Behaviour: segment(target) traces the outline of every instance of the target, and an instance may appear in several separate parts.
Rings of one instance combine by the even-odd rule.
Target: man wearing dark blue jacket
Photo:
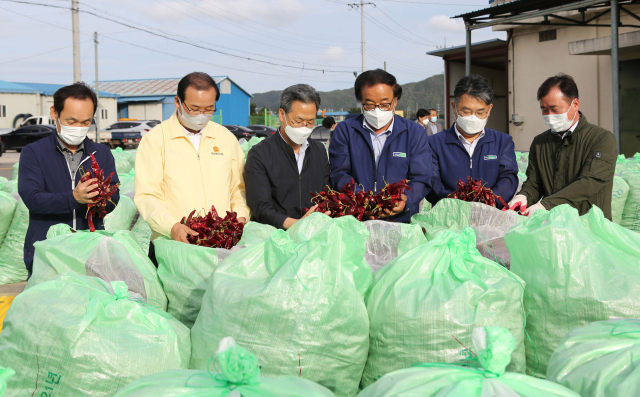
[[[411,190],[406,191],[402,201],[397,207],[385,214],[390,221],[409,222],[411,216],[419,211],[419,204],[431,190],[430,179],[432,173],[431,166],[431,154],[424,128],[418,124],[395,115],[395,109],[402,92],[401,86],[397,84],[395,77],[383,70],[377,69],[362,73],[355,81],[355,97],[362,106],[363,115],[339,123],[334,131],[329,151],[331,172],[331,181],[333,188],[338,189],[352,179],[366,190],[377,192],[384,187],[386,183],[394,183],[408,178]]]
[[[518,185],[518,171],[513,140],[508,134],[484,128],[491,113],[494,92],[487,80],[480,76],[474,75],[465,77],[459,81],[454,90],[454,100],[451,104],[456,118],[455,124],[450,128],[438,134],[429,137],[428,141],[433,153],[433,176],[432,181],[433,189],[427,198],[434,205],[457,189],[457,182],[461,180],[466,183],[468,177],[481,180],[497,195],[502,197],[507,202],[515,195]],[[502,203],[498,203],[498,208],[502,207]]]
[[[98,193],[96,179],[80,183],[81,176],[91,167],[90,156],[92,153],[107,177],[113,171],[112,185],[118,183],[114,158],[106,146],[94,143],[86,137],[97,107],[97,98],[91,89],[83,83],[76,83],[60,89],[54,93],[54,104],[50,110],[50,114],[56,125],[57,133],[26,146],[21,152],[18,182],[19,195],[29,210],[29,224],[24,247],[24,258],[29,277],[31,277],[34,253],[34,243],[45,239],[50,226],[64,222],[76,230],[88,230],[89,226],[86,218],[87,206]],[[111,198],[112,203],[107,204],[106,212],[111,212],[119,200],[117,191]],[[103,229],[103,219],[94,219],[95,229]]]

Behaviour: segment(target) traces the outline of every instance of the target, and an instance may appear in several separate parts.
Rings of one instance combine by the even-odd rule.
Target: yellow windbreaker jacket
[[[138,148],[135,163],[134,201],[140,214],[149,224],[152,230],[152,240],[161,235],[170,236],[172,226],[194,210],[203,215],[214,205],[218,213],[224,217],[227,211],[235,211],[238,217],[250,218],[250,211],[246,203],[245,188],[243,175],[245,162],[243,152],[235,136],[221,125],[209,122],[201,132],[202,135],[198,153],[174,113],[171,118],[156,126],[143,137]]]

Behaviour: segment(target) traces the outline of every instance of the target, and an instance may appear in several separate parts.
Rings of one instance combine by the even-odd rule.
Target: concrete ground
[[[19,161],[20,153],[13,150],[4,152],[0,158],[0,176],[4,177],[11,180],[12,170],[12,166]]]

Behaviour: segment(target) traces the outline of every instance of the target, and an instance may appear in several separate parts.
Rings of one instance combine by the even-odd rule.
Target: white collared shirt
[[[188,131],[183,125],[182,127],[183,129],[195,148],[196,152],[198,152],[202,134],[200,130],[198,133],[193,133]]]
[[[384,131],[378,134],[367,124],[366,120],[363,121],[363,127],[370,132],[375,159],[376,166],[378,165],[381,154],[385,143],[387,138],[392,132],[395,120],[395,116],[392,121],[387,130]]]
[[[457,129],[457,125],[454,126],[454,131],[455,131],[459,139],[468,153],[470,157],[473,157],[473,154],[478,143],[485,135],[485,130],[483,129],[478,138],[476,138],[473,142],[469,142],[461,135]]]
[[[567,136],[572,134],[578,126],[579,120],[573,125],[573,126],[562,135],[562,139],[563,139]]]
[[[307,149],[309,145],[308,138],[302,145],[301,143],[298,153],[294,153],[296,161],[299,174],[301,174],[304,163],[306,149]],[[282,139],[286,142],[279,129],[279,133]]]

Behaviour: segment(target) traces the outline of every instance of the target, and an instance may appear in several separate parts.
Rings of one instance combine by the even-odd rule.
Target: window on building
[[[5,118],[7,117],[6,112],[6,105],[0,105],[0,118]]]
[[[220,82],[220,93],[223,94],[231,94],[231,84],[229,80],[227,79],[226,79]]]
[[[108,109],[101,109],[101,119],[104,120],[108,119]]]
[[[556,29],[551,29],[553,30],[548,30],[539,32],[539,42],[549,41],[556,40],[556,37],[557,33]]]

